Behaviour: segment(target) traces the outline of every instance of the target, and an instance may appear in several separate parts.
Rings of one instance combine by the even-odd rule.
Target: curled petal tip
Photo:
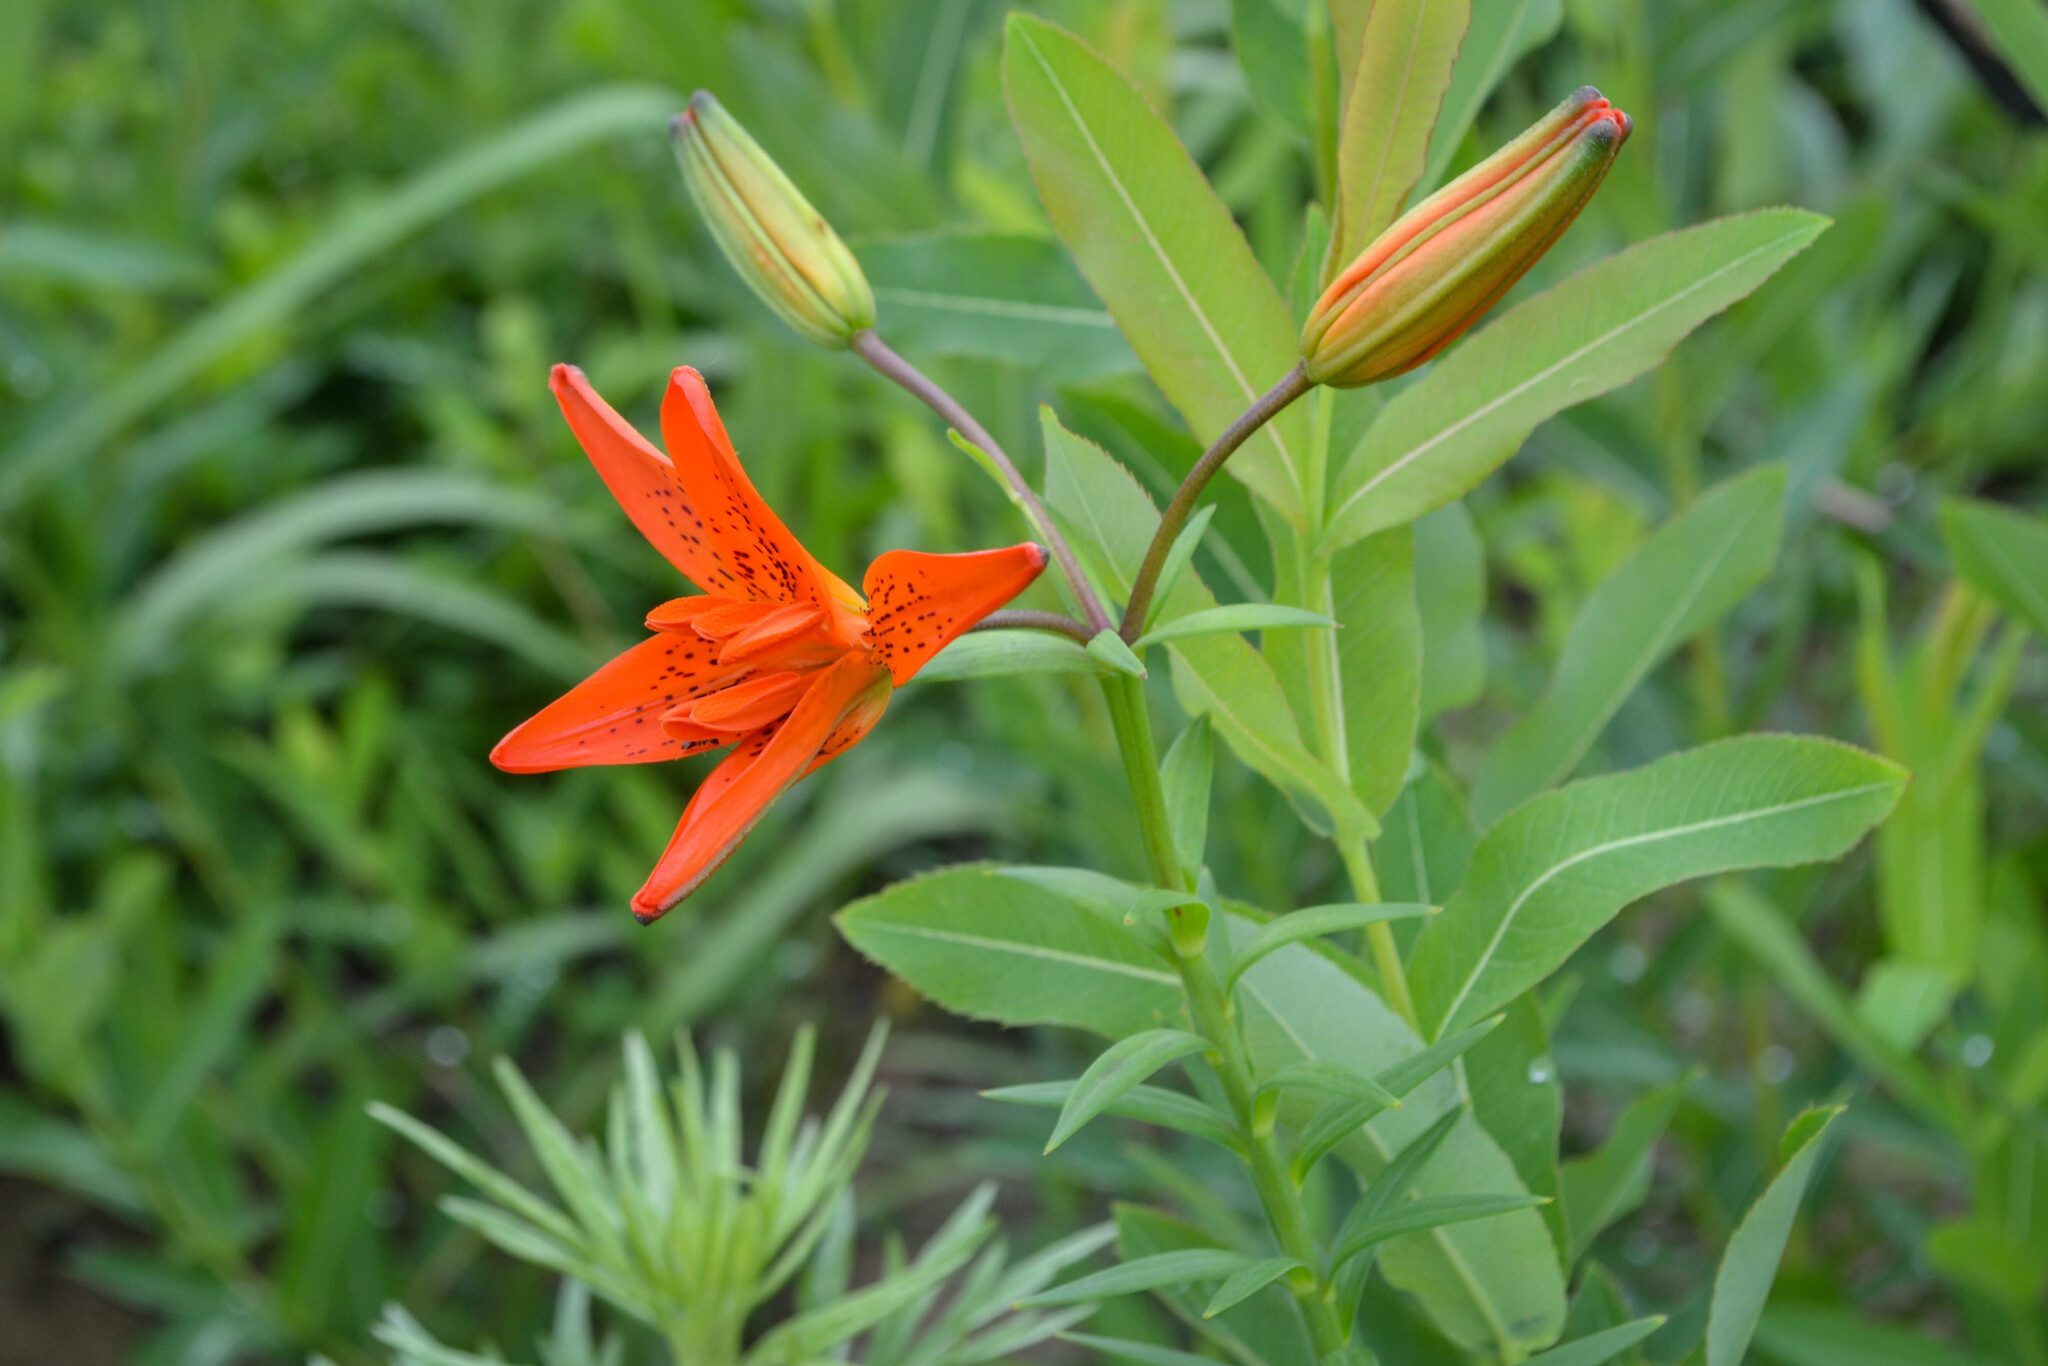
[[[669,123],[669,131],[672,138],[680,137],[684,131],[693,121],[693,115],[688,109],[673,115]]]

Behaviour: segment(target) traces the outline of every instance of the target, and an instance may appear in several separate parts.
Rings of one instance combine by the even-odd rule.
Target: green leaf
[[[1338,624],[1333,618],[1305,609],[1274,604],[1248,604],[1222,606],[1198,611],[1175,619],[1147,632],[1132,644],[1139,650],[1167,641],[1206,635],[1307,627],[1335,628]]]
[[[1333,221],[1333,249],[1324,278],[1333,278],[1396,218],[1425,167],[1431,135],[1471,15],[1468,0],[1378,0],[1371,8],[1344,102],[1337,157],[1339,191]]]
[[[1784,468],[1773,464],[1722,483],[1650,537],[1616,567],[1580,608],[1543,698],[1497,741],[1481,766],[1471,799],[1472,818],[1486,828],[1523,800],[1569,776],[1629,695],[1673,651],[1717,620],[1768,575],[1776,559],[1783,522]]]
[[[1336,649],[1342,685],[1339,717],[1351,788],[1374,815],[1384,815],[1400,795],[1410,767],[1419,720],[1424,660],[1424,637],[1418,608],[1415,539],[1409,527],[1387,529],[1330,557],[1331,610],[1343,628],[1335,637],[1305,640],[1307,649]]]
[[[1666,1317],[1659,1315],[1634,1320],[1562,1345],[1527,1359],[1522,1366],[1598,1366],[1650,1336],[1665,1324]]]
[[[1339,1265],[1370,1248],[1402,1234],[1492,1217],[1534,1207],[1545,1202],[1541,1197],[1522,1195],[1469,1194],[1426,1198],[1408,1202],[1391,1212],[1353,1229],[1333,1254],[1333,1264]]]
[[[1339,1102],[1323,1109],[1303,1131],[1291,1166],[1297,1181],[1301,1181],[1320,1159],[1355,1134],[1360,1128],[1386,1107],[1374,1101]],[[1375,1079],[1390,1095],[1403,1096],[1418,1088],[1487,1036],[1500,1023],[1496,1019],[1468,1029],[1423,1049],[1380,1073]]]
[[[1722,741],[1672,756],[1631,772],[1578,782],[1533,799],[1502,820],[1479,844],[1464,884],[1416,941],[1409,976],[1424,1029],[1432,1038],[1483,1017],[1548,975],[1625,905],[1652,891],[1698,876],[1743,867],[1792,865],[1838,857],[1893,808],[1907,776],[1896,765],[1852,747],[1812,737],[1754,736]]]
[[[995,676],[1038,673],[1095,674],[1101,668],[1080,644],[1067,637],[1041,630],[973,630],[947,645],[917,672],[917,682],[955,682]]]
[[[1569,1234],[1563,1206],[1559,1202],[1558,1152],[1563,1113],[1563,1089],[1543,1008],[1534,990],[1518,996],[1506,1009],[1497,1025],[1463,1057],[1460,1076],[1475,1119],[1501,1147],[1530,1193],[1551,1198],[1539,1211],[1558,1255],[1569,1268]]]
[[[1695,1070],[1634,1100],[1618,1117],[1601,1147],[1591,1154],[1562,1163],[1559,1183],[1571,1235],[1570,1262],[1580,1261],[1600,1233],[1639,1206],[1648,1193],[1655,1145],[1670,1123],[1680,1102],[1698,1077]]]
[[[1148,630],[1158,623],[1167,602],[1173,594],[1216,513],[1218,504],[1210,503],[1199,508],[1188,519],[1163,560],[1145,625]]]
[[[1800,210],[1778,209],[1725,218],[1639,243],[1522,303],[1453,351],[1392,399],[1348,459],[1333,491],[1323,549],[1334,550],[1383,528],[1406,523],[1468,491],[1514,452],[1537,424],[1557,412],[1619,386],[1654,367],[1691,330],[1754,290],[1823,230],[1829,220]]]
[[[1037,18],[1014,13],[1008,20],[1003,72],[1014,123],[1049,217],[1150,373],[1202,442],[1212,441],[1297,363],[1296,333],[1284,301],[1260,266],[1236,223],[1169,126],[1126,78],[1070,33]],[[1298,469],[1307,452],[1305,422],[1298,411],[1283,414],[1235,454],[1227,468],[1297,524],[1302,516]]]
[[[1234,1274],[1252,1260],[1239,1253],[1218,1249],[1190,1249],[1147,1256],[1076,1279],[1021,1301],[1018,1308],[1044,1307],[1157,1289],[1199,1281],[1220,1280]]]
[[[1208,1346],[1221,1351],[1227,1359],[1248,1366],[1276,1366],[1309,1359],[1311,1348],[1303,1318],[1289,1295],[1279,1291],[1258,1293],[1211,1318],[1202,1317],[1211,1293],[1191,1286],[1160,1288],[1153,1293]],[[1225,1248],[1225,1239],[1191,1224],[1139,1206],[1119,1203],[1114,1209],[1120,1256],[1131,1261],[1165,1252]],[[1220,1221],[1233,1217],[1222,1209],[1209,1211]]]
[[[1068,1095],[1044,1151],[1050,1153],[1095,1116],[1167,1064],[1210,1047],[1202,1037],[1177,1029],[1156,1029],[1137,1034],[1114,1043],[1090,1064]]]
[[[1808,1111],[1788,1126],[1786,1141],[1790,1148],[1782,1169],[1747,1213],[1730,1240],[1715,1280],[1705,1338],[1705,1366],[1741,1366],[1768,1295],[1800,1204],[1823,1146],[1822,1139],[1842,1107]]]
[[[1160,773],[1169,823],[1181,868],[1198,871],[1204,866],[1213,773],[1213,750],[1210,720],[1205,716],[1196,716],[1175,739],[1161,763]]]
[[[1382,894],[1394,899],[1442,905],[1461,885],[1478,838],[1453,780],[1434,762],[1419,758],[1416,772],[1386,816],[1383,834],[1372,851],[1380,873]]]
[[[1485,600],[1484,550],[1463,502],[1452,501],[1414,522],[1414,596],[1423,639],[1418,722],[1426,722],[1444,712],[1476,701],[1485,685],[1486,663],[1480,622]]]
[[[1139,363],[1106,311],[1056,243],[1039,238],[1001,234],[943,233],[863,243],[855,249],[878,303],[878,327],[898,349],[913,354],[972,357],[1009,363],[1052,380],[1085,380],[1136,369]]]
[[[1372,830],[1371,814],[1303,745],[1296,719],[1270,663],[1247,642],[1235,634],[1192,638],[1171,643],[1175,694],[1189,715],[1207,715],[1239,758],[1289,796],[1305,819],[1321,830],[1342,822],[1349,829]],[[1137,481],[1099,447],[1065,431],[1048,410],[1040,410],[1047,452],[1047,502],[1090,568],[1114,597],[1125,597],[1158,521],[1158,513]],[[1167,620],[1217,606],[1192,569],[1182,574],[1162,615]]]
[[[1277,1257],[1254,1262],[1234,1273],[1219,1287],[1204,1310],[1203,1318],[1212,1318],[1248,1298],[1290,1271],[1311,1270],[1306,1263],[1294,1258]]]
[[[1554,37],[1563,20],[1563,0],[1472,0],[1470,25],[1458,55],[1430,141],[1427,164],[1422,183],[1426,189],[1442,183],[1480,108],[1519,58]]]
[[[1190,1096],[1163,1088],[1140,1084],[1113,1100],[1103,1113],[1154,1124],[1235,1148],[1238,1139],[1227,1117]],[[991,1089],[981,1093],[984,1097],[1001,1102],[1044,1108],[1063,1108],[1078,1082],[1056,1081]]]
[[[1265,957],[1287,945],[1309,939],[1350,930],[1385,921],[1434,915],[1436,908],[1425,904],[1399,903],[1366,904],[1342,903],[1301,909],[1280,916],[1264,924],[1235,951],[1223,982],[1227,992],[1244,972]]]
[[[1941,509],[1942,534],[1959,575],[2048,640],[2048,520],[1982,501],[1954,498],[1944,500]]]
[[[1051,892],[982,866],[967,866],[908,880],[846,907],[836,918],[841,932],[856,949],[953,1012],[1012,1025],[1058,1022],[1119,1039],[1179,1013],[1183,998],[1178,976],[1135,938]]]
[[[1147,672],[1140,658],[1113,628],[1106,627],[1090,639],[1085,648],[1085,653],[1109,669],[1139,678],[1147,678]]]
[[[1340,966],[1302,944],[1269,956],[1241,978],[1236,995],[1256,1075],[1269,1075],[1293,1061],[1331,1060],[1372,1076],[1405,1102],[1339,1134],[1334,1151],[1370,1182],[1412,1141],[1450,1113],[1450,1133],[1414,1188],[1418,1196],[1526,1193],[1511,1163],[1491,1137],[1462,1112],[1456,1079],[1383,1001]],[[1550,1236],[1539,1215],[1526,1209],[1479,1226],[1454,1225],[1399,1237],[1380,1249],[1377,1259],[1387,1281],[1415,1298],[1441,1333],[1463,1348],[1511,1358],[1554,1341],[1565,1320],[1564,1277]],[[1299,1131],[1318,1117],[1310,1099],[1282,1097],[1278,1119]],[[1248,938],[1249,928],[1227,921],[1235,939]],[[1455,1044],[1469,1048],[1483,1029]]]
[[[1297,135],[1307,137],[1311,135],[1310,90],[1310,59],[1305,30],[1298,17],[1283,10],[1279,0],[1231,0],[1232,45],[1253,96],[1266,111]]]

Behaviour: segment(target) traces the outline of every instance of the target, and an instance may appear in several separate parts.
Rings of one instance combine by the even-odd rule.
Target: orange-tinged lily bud
[[[840,238],[770,157],[712,95],[701,90],[692,96],[688,109],[673,120],[671,130],[687,188],[726,256],[755,292],[805,338],[827,348],[845,347],[854,333],[874,325],[875,299],[859,264]]]
[[[1302,335],[1302,352],[1311,381],[1342,388],[1373,383],[1420,365],[1449,345],[1505,294],[1570,225],[1600,184],[1632,128],[1631,119],[1590,87],[1582,87],[1526,132],[1398,219],[1334,280],[1312,310]]]

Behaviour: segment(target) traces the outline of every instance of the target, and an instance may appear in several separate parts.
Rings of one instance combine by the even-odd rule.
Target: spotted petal
[[[731,854],[776,798],[828,756],[820,753],[848,721],[865,717],[869,726],[887,700],[888,674],[858,655],[851,653],[820,673],[786,718],[745,737],[703,783],[690,802],[665,853],[633,902],[635,915],[645,923],[659,917],[695,890]]]
[[[907,551],[887,552],[871,563],[863,584],[870,602],[869,635],[874,651],[888,667],[897,686],[906,682],[939,650],[1021,592],[1039,575],[1048,560],[1044,549],[1027,543],[1004,549],[962,554],[935,554]]]
[[[678,704],[724,687],[740,670],[716,663],[717,644],[689,634],[662,633],[618,655],[577,686],[505,736],[491,752],[492,763],[508,772],[542,772],[577,766],[640,763],[668,760],[717,746],[725,740],[694,741],[666,735],[660,723],[662,714]]]

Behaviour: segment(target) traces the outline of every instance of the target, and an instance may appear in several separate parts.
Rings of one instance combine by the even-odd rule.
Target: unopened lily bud
[[[687,188],[726,256],[755,292],[805,338],[825,347],[845,347],[854,333],[874,325],[874,296],[859,264],[840,238],[770,157],[712,95],[700,90],[690,100],[689,108],[673,120],[671,130]]]
[[[1632,128],[1631,119],[1590,87],[1583,87],[1526,132],[1398,219],[1334,280],[1312,310],[1301,337],[1307,375],[1313,382],[1344,388],[1372,383],[1421,365],[1455,340],[1510,289],[1570,225],[1600,184]]]

